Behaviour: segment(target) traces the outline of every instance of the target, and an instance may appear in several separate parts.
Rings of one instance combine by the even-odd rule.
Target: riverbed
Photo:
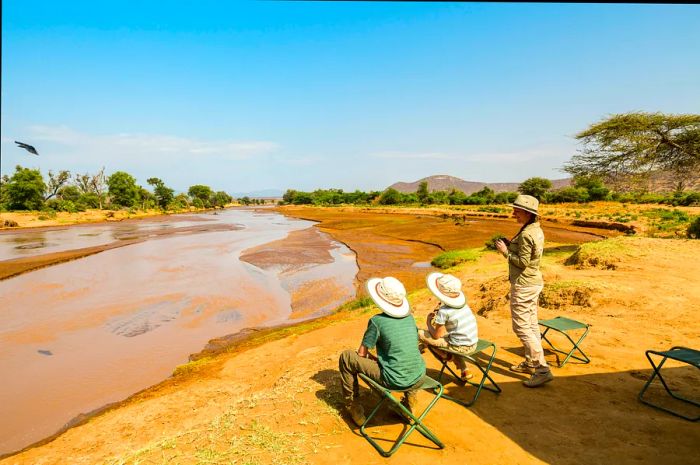
[[[125,398],[169,376],[177,365],[187,362],[189,355],[202,349],[210,339],[252,327],[271,326],[324,314],[355,295],[354,280],[357,270],[355,256],[347,247],[312,227],[314,222],[283,217],[278,213],[235,208],[213,214],[175,216],[137,222],[54,228],[38,231],[19,231],[0,236],[0,261],[62,253],[88,246],[105,250],[83,258],[43,268],[0,281],[0,373],[4,374],[0,390],[0,454],[16,450],[51,435],[77,416]],[[240,257],[247,249],[253,250],[244,261]],[[303,256],[291,264],[286,257]],[[261,254],[266,247],[274,253]]]

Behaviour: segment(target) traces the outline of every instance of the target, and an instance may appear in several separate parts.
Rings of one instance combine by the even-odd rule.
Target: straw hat
[[[427,275],[426,282],[429,289],[443,304],[453,308],[462,308],[466,303],[466,298],[464,294],[461,290],[461,281],[453,275],[436,272]]]
[[[538,212],[539,201],[535,197],[528,195],[522,195],[518,195],[513,204],[510,204],[511,207],[520,209],[530,213],[537,216]]]
[[[387,277],[383,278],[372,278],[367,281],[366,286],[370,296],[378,307],[386,314],[392,317],[398,318],[402,318],[408,315],[410,311],[409,305],[406,296],[406,291],[402,283],[397,279],[393,277]]]

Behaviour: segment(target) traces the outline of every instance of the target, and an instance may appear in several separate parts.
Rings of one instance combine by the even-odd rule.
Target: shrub
[[[700,216],[697,216],[691,223],[688,227],[686,233],[688,238],[693,239],[700,239]]]

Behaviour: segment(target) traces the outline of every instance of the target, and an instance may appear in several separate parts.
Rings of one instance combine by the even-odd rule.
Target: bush
[[[693,239],[700,239],[700,216],[694,219],[688,227],[686,233],[688,238]]]
[[[55,199],[51,199],[45,202],[45,209],[54,211],[55,212],[67,212],[74,213],[78,211],[77,207],[72,201],[66,200]]]
[[[432,266],[442,269],[450,268],[457,265],[465,262],[478,260],[482,254],[482,251],[478,249],[465,249],[463,250],[448,251],[434,258],[431,262]]]

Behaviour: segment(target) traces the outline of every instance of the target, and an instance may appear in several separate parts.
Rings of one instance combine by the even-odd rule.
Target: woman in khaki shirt
[[[519,231],[510,241],[498,240],[495,245],[498,251],[509,261],[509,279],[511,284],[510,303],[513,330],[525,348],[525,360],[509,368],[514,372],[530,374],[530,378],[522,383],[528,387],[538,387],[552,380],[553,376],[544,356],[539,329],[537,312],[539,295],[543,288],[543,280],[539,267],[544,245],[544,236],[538,220],[538,199],[528,195],[519,195],[513,204],[513,215],[518,223],[523,225]]]

